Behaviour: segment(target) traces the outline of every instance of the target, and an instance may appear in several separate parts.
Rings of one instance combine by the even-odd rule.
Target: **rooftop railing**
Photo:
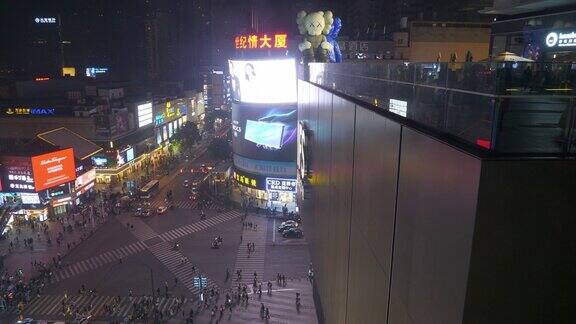
[[[572,155],[576,153],[574,129],[576,125],[575,107],[576,91],[576,64],[519,62],[412,63],[393,61],[363,61],[361,62],[332,64],[312,63],[309,69],[309,81],[333,90],[356,98],[369,104],[411,120],[428,128],[489,151],[508,154],[551,155]]]

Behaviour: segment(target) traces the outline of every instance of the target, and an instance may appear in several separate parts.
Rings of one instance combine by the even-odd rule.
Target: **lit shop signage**
[[[0,175],[2,175],[2,182],[1,191],[8,192],[35,192],[34,180],[32,170],[31,162],[29,157],[13,157],[5,156],[0,159]]]
[[[137,106],[138,127],[141,127],[146,126],[152,124],[153,113],[152,110],[152,104],[153,103],[150,102],[143,104]]]
[[[551,32],[545,37],[545,42],[548,47],[576,47],[576,32],[573,31],[568,33],[556,32]]]
[[[284,162],[270,161],[256,160],[243,157],[237,154],[234,154],[234,165],[244,170],[255,174],[259,174],[277,176],[294,176],[296,173],[296,163],[292,162]]]
[[[40,198],[38,194],[39,193],[19,193],[22,203],[27,205],[30,204],[40,204]]]
[[[235,180],[240,183],[246,186],[247,186],[258,189],[258,183],[257,179],[251,177],[243,174],[237,173],[239,172],[234,171],[233,175]]]
[[[270,104],[285,103],[296,103],[297,99],[296,78],[296,65],[294,59],[276,59],[272,60],[253,60],[249,61],[229,60],[229,68],[231,79],[232,96],[235,101],[245,103],[266,103]]]
[[[134,158],[134,148],[131,148],[126,151],[126,162],[129,162],[133,160]]]
[[[389,102],[389,111],[403,117],[406,117],[407,113],[407,102],[405,101],[398,100],[394,99],[390,99]]]
[[[55,24],[56,22],[56,18],[52,17],[36,17],[34,20],[35,23],[40,24]]]
[[[296,192],[296,180],[292,179],[274,178],[266,178],[266,191],[290,192]]]
[[[5,108],[2,110],[4,116],[53,116],[57,113],[54,108],[44,107],[11,107]]]
[[[287,49],[287,41],[288,39],[287,34],[246,34],[244,35],[240,35],[235,37],[234,41],[236,50],[237,49]]]
[[[75,171],[76,170],[73,151],[72,148],[62,150],[41,155],[32,157],[32,169],[34,177],[34,181],[37,192],[49,188],[77,179]]]

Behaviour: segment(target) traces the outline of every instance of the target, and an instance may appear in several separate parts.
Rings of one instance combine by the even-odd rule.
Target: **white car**
[[[189,185],[189,181],[188,180],[184,180],[183,185],[185,186],[183,187],[188,187]]]
[[[282,222],[280,226],[288,226],[286,225],[297,227],[299,225],[296,221],[292,220],[287,220],[289,221]]]
[[[167,207],[163,206],[159,206],[156,211],[157,214],[162,214],[167,211]]]

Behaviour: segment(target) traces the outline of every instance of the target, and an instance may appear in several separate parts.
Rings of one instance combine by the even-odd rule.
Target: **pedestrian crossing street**
[[[91,311],[92,319],[97,320],[102,320],[116,318],[124,318],[130,314],[134,303],[138,303],[145,298],[138,296],[132,297],[121,297],[118,308],[114,314],[109,314],[104,311],[104,306],[112,303],[113,299],[118,297],[112,296],[86,295],[72,295],[68,297],[69,305],[73,305],[77,309],[81,309],[90,307]],[[25,305],[23,311],[24,317],[38,318],[42,317],[53,320],[58,319],[72,320],[66,317],[62,313],[62,302],[64,299],[64,295],[43,295],[32,300],[29,304]],[[167,312],[171,307],[177,303],[177,298],[159,298],[158,309]],[[183,303],[186,304],[186,298]]]
[[[51,283],[55,283],[69,278],[91,270],[93,270],[108,264],[116,262],[119,262],[120,258],[125,258],[130,255],[144,251],[148,247],[142,242],[138,242],[130,244],[124,246],[92,257],[69,265],[55,271],[52,276]]]
[[[143,222],[132,222],[135,226],[131,232],[141,241],[127,245],[92,257],[69,265],[55,271],[50,282],[55,283],[103,266],[115,262],[119,262],[120,258],[124,259],[128,256],[148,249],[147,245],[142,241],[148,239],[155,237],[159,237],[162,241],[169,242],[197,232],[202,231],[211,227],[238,217],[242,214],[238,211],[232,210],[232,211],[214,216],[201,221],[174,229],[159,235],[157,234]],[[154,235],[149,234],[150,232]]]
[[[268,295],[263,282],[263,292],[261,297],[257,294],[250,294],[250,301],[248,307],[242,306],[237,306],[232,313],[225,312],[221,322],[226,323],[238,324],[243,323],[262,323],[263,321],[260,316],[260,308],[262,304],[270,310],[270,319],[264,323],[271,324],[283,324],[287,323],[310,324],[318,324],[314,303],[311,283],[305,278],[301,279],[287,280],[287,286],[283,287],[277,286],[274,280],[271,297]],[[211,323],[209,310],[206,310],[195,318],[195,323]],[[297,291],[300,295],[301,305],[299,311],[296,308],[295,299]]]
[[[194,286],[194,276],[200,276],[205,277],[197,267],[195,272],[192,271],[192,264],[188,262],[181,263],[184,255],[178,251],[173,249],[173,245],[168,242],[163,242],[149,248],[149,251],[177,278],[179,283],[183,284],[188,290],[195,294],[199,294],[201,290],[200,287]],[[207,278],[206,288],[216,286],[214,282],[209,278]]]
[[[261,280],[264,271],[265,259],[265,254],[267,231],[267,221],[265,218],[249,215],[245,221],[257,225],[257,231],[255,231],[251,228],[244,228],[242,234],[242,242],[238,249],[236,261],[236,270],[241,269],[242,271],[241,283],[247,284],[249,286],[253,285],[254,273],[255,271],[258,275],[257,279]],[[248,253],[247,243],[254,243],[255,249],[252,253]],[[234,280],[236,280],[236,274],[234,271],[232,274]]]
[[[214,216],[201,221],[174,229],[157,236],[164,241],[172,241],[191,234],[197,232],[201,231],[214,226],[220,223],[222,223],[238,217],[242,215],[240,211],[232,210],[231,211]]]
[[[194,201],[186,200],[180,200],[178,201],[174,201],[173,204],[174,207],[182,209],[197,209],[198,207],[199,202],[198,200]],[[150,208],[155,211],[158,207],[162,206],[166,206],[166,202],[162,200],[155,200],[150,202]],[[211,201],[211,200],[207,200],[207,206],[203,209],[216,209],[218,206]]]

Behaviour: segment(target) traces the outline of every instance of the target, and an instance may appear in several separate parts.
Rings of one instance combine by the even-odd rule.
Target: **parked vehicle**
[[[283,232],[282,235],[285,238],[302,238],[303,236],[303,232],[299,229],[295,228],[291,228]]]
[[[291,223],[287,224],[281,225],[278,227],[278,232],[282,233],[290,229],[294,229],[298,227],[298,224],[296,223]]]

